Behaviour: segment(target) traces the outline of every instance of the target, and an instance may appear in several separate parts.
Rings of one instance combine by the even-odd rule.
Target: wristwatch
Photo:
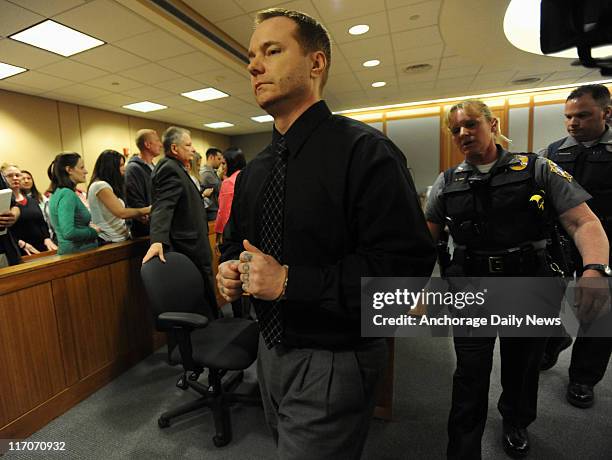
[[[612,270],[609,265],[601,264],[588,264],[583,267],[583,272],[590,269],[593,270],[599,271],[602,275],[608,277],[612,277]]]

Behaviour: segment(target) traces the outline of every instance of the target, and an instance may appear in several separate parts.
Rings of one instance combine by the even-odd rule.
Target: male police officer
[[[569,136],[552,143],[540,153],[558,164],[572,175],[593,197],[586,202],[602,223],[608,238],[612,235],[612,130],[606,125],[606,119],[611,113],[609,89],[602,85],[583,85],[570,93],[565,104],[565,123]],[[573,405],[580,408],[588,408],[594,404],[594,387],[604,376],[612,351],[612,337],[578,337],[573,347],[566,398]],[[541,367],[543,371],[554,366],[561,351],[571,345],[572,341],[568,335],[549,339]],[[573,269],[580,275],[584,269],[583,261],[575,260]],[[608,266],[590,267],[605,273]]]
[[[607,264],[608,260],[608,243],[599,221],[584,202],[590,197],[569,175],[552,162],[532,154],[510,154],[494,142],[499,133],[499,123],[482,101],[468,100],[453,106],[447,114],[447,124],[455,143],[466,157],[463,163],[439,176],[433,186],[426,212],[426,218],[433,237],[437,240],[444,225],[448,223],[455,245],[453,263],[458,264],[465,276],[545,276],[550,273],[545,258],[546,221],[540,213],[534,212],[532,198],[537,195],[545,196],[548,207],[558,215],[563,226],[577,243],[585,263]],[[481,440],[487,416],[489,380],[495,337],[454,337],[457,362],[453,380],[452,405],[448,421],[449,440],[447,456],[454,459],[477,459],[481,457]],[[503,392],[497,405],[503,417],[503,443],[505,451],[512,457],[524,457],[530,448],[526,428],[536,417],[539,368],[546,341],[546,337],[500,337]],[[582,295],[581,307],[587,312],[601,300],[602,292],[582,288],[587,280],[580,280],[579,289]],[[599,270],[584,270],[584,277],[601,277]]]

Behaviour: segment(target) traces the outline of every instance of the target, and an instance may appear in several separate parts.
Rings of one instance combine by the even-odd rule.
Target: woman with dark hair
[[[93,222],[100,227],[101,231],[98,236],[101,244],[124,241],[131,237],[125,219],[137,218],[142,219],[150,214],[151,207],[137,208],[126,208],[124,201],[124,187],[125,157],[115,150],[104,150],[99,156],[94,167],[87,197]]]
[[[95,224],[91,223],[91,214],[75,192],[77,184],[85,183],[87,172],[82,159],[78,153],[70,153],[62,153],[57,156],[48,168],[48,174],[51,181],[51,189],[52,195],[49,202],[50,219],[57,236],[58,244],[58,254],[68,254],[98,247],[97,236],[100,229]]]
[[[230,147],[223,153],[223,157],[226,164],[225,178],[222,183],[219,193],[219,207],[215,224],[216,242],[216,249],[219,254],[219,247],[223,240],[223,232],[228,220],[230,216],[236,179],[241,170],[246,166],[246,161],[243,153],[241,149],[236,147]],[[232,307],[235,317],[243,317],[243,313],[241,298],[236,301],[232,302]]]
[[[23,174],[17,166],[13,165],[7,165],[3,170],[5,176],[9,186],[12,190],[17,206],[20,210],[20,217],[14,225],[11,230],[22,255],[27,255],[36,254],[40,252],[58,249],[50,238],[47,224],[45,221],[38,201],[26,195],[22,188],[22,178]]]

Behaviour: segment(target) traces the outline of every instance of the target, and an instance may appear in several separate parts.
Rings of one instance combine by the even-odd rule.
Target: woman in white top
[[[124,188],[125,159],[119,152],[112,150],[105,150],[100,155],[95,164],[88,190],[87,198],[93,223],[100,227],[99,238],[102,244],[107,243],[125,241],[131,237],[125,219],[147,219],[152,207],[138,208],[126,208],[123,200]]]

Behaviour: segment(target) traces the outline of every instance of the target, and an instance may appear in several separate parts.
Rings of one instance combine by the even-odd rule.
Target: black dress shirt
[[[10,228],[4,235],[0,235],[0,254],[5,253],[10,266],[21,262],[20,254],[16,244],[12,236]],[[0,173],[0,189],[9,189],[8,184],[5,182],[4,177]],[[16,204],[14,197],[11,197],[11,202],[10,207],[13,208]]]
[[[286,298],[281,307],[284,330],[283,344],[294,347],[335,348],[351,347],[360,341],[360,286],[362,276],[430,276],[435,260],[434,246],[421,210],[413,182],[407,169],[405,157],[395,145],[379,131],[362,123],[345,117],[332,115],[324,101],[318,101],[298,118],[284,136],[289,150],[284,206],[283,251],[281,263],[290,266]],[[247,239],[258,248],[263,192],[274,161],[274,145],[280,134],[274,130],[272,143],[245,167],[237,179],[230,220],[226,228],[221,261],[237,259],[243,249],[242,240]]]

